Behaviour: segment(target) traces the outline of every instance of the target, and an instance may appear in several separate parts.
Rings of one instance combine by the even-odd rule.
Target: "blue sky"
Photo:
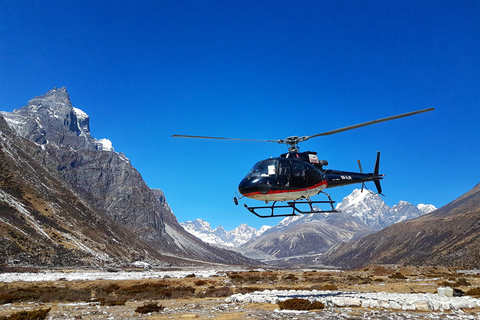
[[[55,87],[66,86],[74,106],[83,110],[90,116],[91,131],[94,138],[110,138],[116,151],[125,153],[150,187],[162,189],[179,221],[202,218],[215,227],[221,224],[229,231],[243,222],[258,228],[264,224],[275,225],[279,220],[259,219],[231,201],[238,183],[256,161],[286,152],[286,146],[270,143],[217,141],[171,138],[172,133],[259,139],[279,139],[294,135],[309,135],[379,118],[434,106],[436,111],[307,141],[300,145],[301,150],[317,151],[320,158],[330,161],[329,168],[356,171],[359,158],[365,171],[372,171],[377,150],[382,152],[380,170],[386,177],[382,182],[386,203],[392,207],[401,200],[444,206],[479,183],[480,155],[480,1],[458,1],[229,1],[39,1],[3,0],[0,9],[0,110],[8,111],[25,106],[30,99]],[[353,190],[354,186],[328,190],[338,203]]]

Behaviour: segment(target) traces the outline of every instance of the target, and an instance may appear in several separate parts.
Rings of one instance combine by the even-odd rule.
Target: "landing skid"
[[[244,205],[250,212],[261,218],[280,217],[296,216],[300,214],[306,214],[323,213],[330,212],[328,213],[338,212],[333,205],[336,201],[331,200],[330,196],[322,191],[330,200],[320,201],[313,201],[309,200],[299,201],[286,201],[287,205],[276,205],[277,200],[270,206],[264,206],[248,207],[245,203]],[[332,210],[314,210],[313,205],[316,204],[326,204],[326,203],[330,204]],[[284,209],[287,208],[293,209],[291,213],[287,213],[275,214],[275,209]],[[306,211],[300,209],[298,205],[306,205],[311,209]],[[257,210],[266,211],[270,211],[270,214],[260,214]]]

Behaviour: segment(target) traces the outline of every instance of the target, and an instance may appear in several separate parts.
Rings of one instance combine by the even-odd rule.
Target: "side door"
[[[292,172],[291,176],[291,180],[290,187],[293,189],[304,189],[308,187],[308,176],[306,173],[306,167],[303,161],[297,160],[293,160],[295,161],[291,161]]]
[[[280,159],[279,162],[278,166],[277,177],[276,186],[277,190],[289,190],[290,188],[290,180],[291,170],[290,161],[286,159]]]

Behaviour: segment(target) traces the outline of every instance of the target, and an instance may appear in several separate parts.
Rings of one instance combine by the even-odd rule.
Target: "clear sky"
[[[286,152],[286,146],[273,143],[219,141],[171,138],[172,133],[259,139],[279,139],[294,135],[309,135],[379,118],[434,106],[436,111],[307,141],[300,145],[301,150],[317,151],[320,158],[330,161],[329,168],[356,171],[359,158],[365,171],[373,171],[376,150],[382,151],[380,171],[387,176],[382,182],[385,202],[392,207],[401,200],[443,206],[480,183],[480,1],[320,1],[181,0],[145,1],[38,1],[2,0],[0,4],[0,110],[9,111],[26,105],[29,100],[56,87],[67,86],[73,105],[89,114],[93,138],[110,138],[116,151],[125,153],[150,187],[162,189],[179,221],[202,218],[215,227],[221,224],[229,231],[243,222],[258,228],[264,224],[275,225],[279,220],[259,219],[231,201],[238,183],[256,161]],[[329,189],[333,199],[339,202],[353,191],[353,187]]]

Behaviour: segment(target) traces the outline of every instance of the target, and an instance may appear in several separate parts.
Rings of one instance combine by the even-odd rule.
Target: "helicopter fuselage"
[[[323,191],[324,189],[369,181],[374,181],[379,185],[378,181],[384,177],[378,174],[378,155],[375,169],[375,173],[363,173],[323,169],[323,166],[329,163],[324,160],[318,160],[315,152],[308,152],[298,153],[294,152],[281,155],[280,157],[267,159],[257,162],[250,171],[240,183],[238,189],[241,194],[246,197],[258,200],[269,201],[292,201],[303,199],[307,199]]]

